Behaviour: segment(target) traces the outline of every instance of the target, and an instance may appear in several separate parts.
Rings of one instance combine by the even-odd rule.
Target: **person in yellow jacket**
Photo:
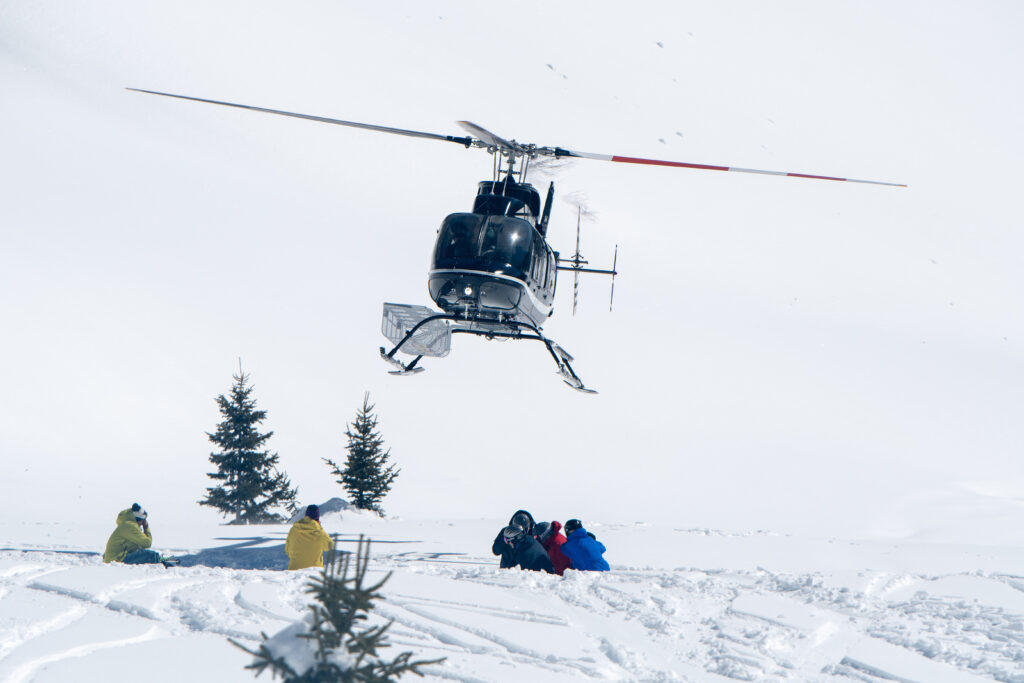
[[[128,564],[140,564],[161,563],[161,557],[159,553],[150,549],[152,542],[152,535],[149,528],[148,517],[147,513],[138,503],[134,503],[131,508],[123,510],[118,514],[116,522],[117,526],[108,539],[103,557],[105,563],[116,562],[122,562]]]
[[[323,529],[319,521],[320,513],[318,505],[309,505],[303,518],[293,524],[286,539],[285,551],[289,559],[288,570],[296,570],[311,567],[323,567],[323,553],[333,548],[333,541]]]

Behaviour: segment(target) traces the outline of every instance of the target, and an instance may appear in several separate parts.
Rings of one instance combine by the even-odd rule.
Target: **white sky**
[[[631,3],[477,3],[221,2],[70,2],[9,0],[0,7],[0,315],[0,452],[5,483],[0,512],[30,518],[38,501],[67,500],[75,515],[107,517],[131,499],[184,518],[215,515],[194,504],[209,486],[206,436],[220,419],[213,397],[228,390],[241,356],[283,464],[307,501],[341,494],[320,457],[343,458],[344,429],[368,389],[378,408],[384,437],[403,473],[385,507],[400,516],[489,516],[522,507],[589,519],[665,519],[683,524],[898,535],[953,528],[960,506],[1021,514],[1024,331],[1018,196],[1023,8],[1018,3]],[[479,151],[125,92],[127,85],[447,134],[460,134],[454,121],[467,118],[509,138],[588,151],[906,182],[904,189],[578,162],[555,178],[560,197],[582,191],[598,219],[583,234],[584,254],[599,266],[621,245],[614,313],[607,313],[607,281],[585,280],[580,313],[572,319],[566,279],[546,332],[576,357],[575,369],[600,395],[581,396],[562,385],[542,347],[455,337],[452,354],[411,379],[390,377],[378,357],[381,301],[427,304],[426,269],[436,227],[447,213],[469,208],[476,181],[490,175],[490,159]],[[557,202],[550,235],[557,249],[572,250],[574,216],[568,203]]]

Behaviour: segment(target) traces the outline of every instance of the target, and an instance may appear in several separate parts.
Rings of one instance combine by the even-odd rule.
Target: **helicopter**
[[[554,183],[549,184],[543,204],[538,190],[526,181],[531,162],[540,159],[585,159],[691,169],[734,172],[905,187],[900,183],[581,152],[556,146],[540,146],[506,139],[470,121],[456,122],[469,135],[453,136],[370,124],[138,88],[126,88],[130,91],[248,110],[392,134],[443,141],[483,150],[493,157],[492,179],[479,181],[471,212],[455,212],[444,218],[438,230],[428,274],[428,293],[440,311],[424,306],[384,302],[381,333],[394,345],[390,350],[380,346],[380,356],[395,368],[390,374],[405,375],[423,372],[422,357],[443,357],[449,354],[452,333],[472,334],[490,339],[536,340],[542,342],[556,364],[559,375],[570,388],[592,394],[572,367],[573,356],[542,332],[542,324],[552,315],[558,271],[574,272],[573,308],[575,312],[580,272],[611,276],[613,299],[618,250],[617,245],[611,269],[587,268],[579,249],[579,217],[575,254],[565,259],[548,244],[547,232],[554,195]],[[400,351],[415,358],[406,362],[395,356]]]

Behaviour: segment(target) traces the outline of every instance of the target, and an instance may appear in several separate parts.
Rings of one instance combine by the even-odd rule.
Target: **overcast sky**
[[[320,458],[344,458],[344,428],[369,390],[400,476],[385,508],[402,516],[503,516],[522,506],[543,517],[637,521],[658,517],[683,525],[886,535],[964,533],[954,522],[963,506],[1020,515],[1024,489],[1024,336],[1019,195],[1022,97],[1019,3],[611,2],[506,3],[176,2],[10,0],[0,5],[0,293],[0,449],[4,479],[3,514],[34,519],[37,502],[59,497],[84,516],[110,516],[136,498],[157,514],[211,519],[195,502],[205,495],[217,395],[228,391],[240,358],[275,436],[269,441],[306,503],[344,494]],[[436,228],[447,213],[469,210],[477,181],[490,177],[491,158],[477,150],[126,92],[126,85],[444,134],[462,134],[454,122],[467,118],[507,138],[592,152],[904,182],[908,189],[579,161],[557,171],[551,241],[566,254],[574,245],[574,199],[595,213],[583,232],[583,254],[601,268],[620,245],[614,312],[608,313],[608,281],[585,278],[579,312],[571,316],[571,279],[564,278],[546,332],[576,357],[575,369],[598,396],[568,390],[541,345],[455,337],[450,357],[424,360],[425,374],[397,379],[378,357],[382,301],[429,305],[425,277]]]

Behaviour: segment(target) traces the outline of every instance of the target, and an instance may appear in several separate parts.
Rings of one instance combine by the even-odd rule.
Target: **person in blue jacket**
[[[567,536],[567,540],[561,547],[562,552],[571,560],[573,570],[607,571],[611,568],[602,555],[607,548],[585,529],[579,519],[569,519],[564,526]]]

